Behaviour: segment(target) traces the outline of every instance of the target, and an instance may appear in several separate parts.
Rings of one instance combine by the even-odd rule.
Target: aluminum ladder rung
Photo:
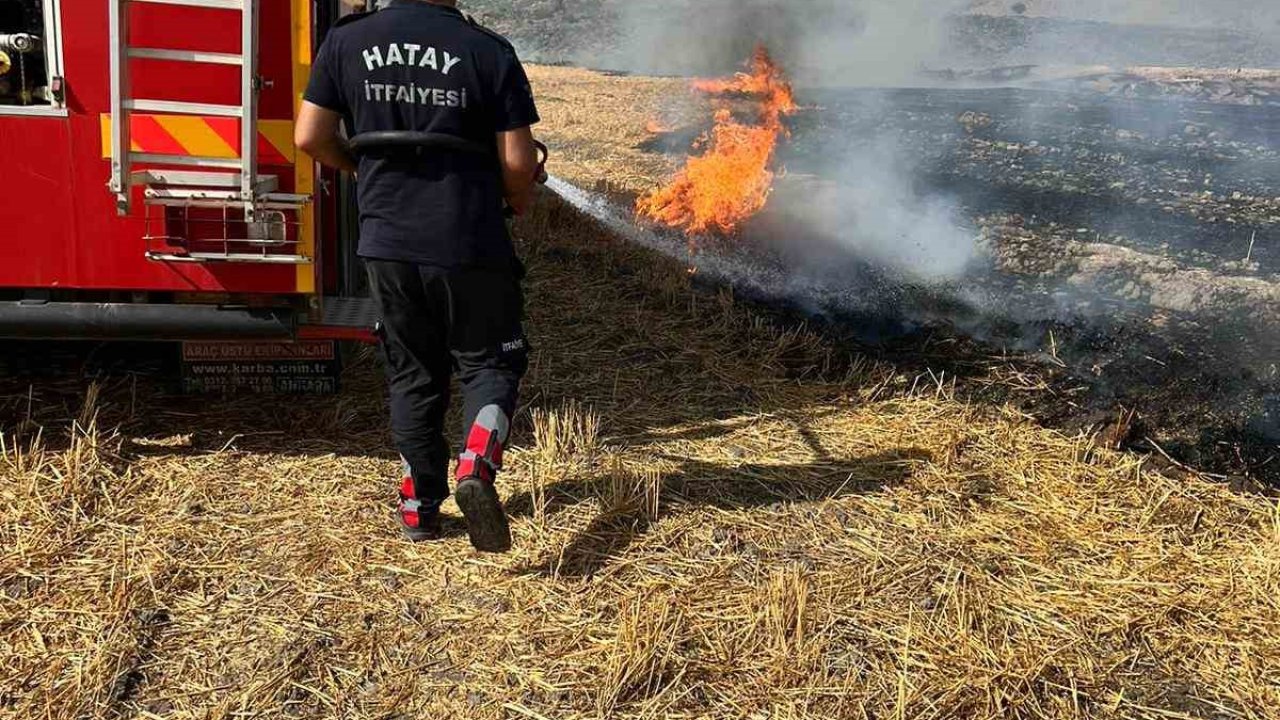
[[[298,211],[310,202],[310,198],[304,195],[282,194],[275,194],[249,200],[239,198],[224,200],[156,196],[148,193],[145,198],[146,203],[152,206],[215,209],[224,209],[238,205],[242,206],[252,204],[260,211],[278,210],[283,211]]]
[[[195,188],[175,189],[148,187],[144,194],[147,199],[158,201],[151,204],[167,204],[169,200],[181,204],[186,202],[233,203],[255,202],[290,207],[298,207],[310,203],[310,197],[302,194],[269,192],[258,193],[251,198],[245,198],[235,191]]]
[[[237,171],[238,186],[219,182],[218,186],[238,189],[234,200],[225,200],[241,208],[246,222],[253,222],[257,209],[255,199],[262,191],[258,183],[259,97],[261,79],[258,74],[260,10],[266,0],[107,0],[109,4],[108,29],[111,45],[109,60],[111,83],[111,178],[109,186],[116,199],[117,212],[123,216],[129,213],[134,163],[218,170]],[[240,14],[240,54],[151,47],[131,47],[129,40],[130,10],[138,3],[232,10]],[[239,118],[238,159],[131,152],[130,126],[132,113],[226,117]],[[240,104],[232,105],[131,97],[130,59],[147,59],[238,66],[240,82]]]
[[[208,241],[213,243],[240,246],[247,246],[257,248],[279,248],[289,246],[295,246],[299,244],[299,240],[278,239],[218,238]],[[166,254],[182,257],[187,257],[191,254],[173,253]],[[240,253],[261,257],[266,253]],[[215,253],[207,253],[222,258],[226,253]],[[157,254],[164,254],[157,251],[150,251]],[[164,238],[150,238],[150,240],[162,239]]]
[[[124,109],[132,111],[171,114],[206,115],[229,117],[242,117],[245,109],[241,106],[236,106],[206,103],[196,103],[147,99],[133,99],[124,101]]]
[[[129,163],[138,163],[157,164],[214,169],[235,170],[241,170],[241,160],[234,158],[219,158],[200,156],[172,155],[130,152],[125,155]]]
[[[129,0],[130,2],[175,5],[194,7],[222,9],[243,9],[244,5],[243,0]]]
[[[156,48],[128,48],[129,58],[161,60],[196,63],[230,65],[242,65],[244,61],[243,57],[235,54],[199,51]]]
[[[146,253],[147,259],[162,262],[202,263],[217,263],[221,262],[232,263],[265,264],[296,265],[310,264],[314,261],[309,257],[298,255],[273,255],[249,253],[201,253],[177,254],[161,253],[150,251]]]
[[[137,183],[154,187],[225,188],[239,188],[242,184],[240,173],[190,171],[158,169],[147,169],[132,172],[132,179]],[[279,186],[278,177],[274,175],[259,175],[256,180],[255,189],[260,194],[275,192]]]
[[[244,201],[238,191],[197,188],[172,189],[151,186],[146,189],[145,196],[149,199],[161,200],[232,201]]]

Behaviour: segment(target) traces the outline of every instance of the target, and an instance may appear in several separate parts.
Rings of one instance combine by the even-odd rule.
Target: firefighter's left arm
[[[524,215],[532,201],[535,184],[545,180],[544,171],[540,164],[535,142],[530,128],[525,127],[513,130],[497,133],[497,144],[499,163],[502,171],[504,194],[508,204],[516,215]]]
[[[297,147],[324,165],[353,173],[357,171],[357,163],[349,148],[348,143],[341,133],[341,114],[304,100],[295,125],[294,141]]]

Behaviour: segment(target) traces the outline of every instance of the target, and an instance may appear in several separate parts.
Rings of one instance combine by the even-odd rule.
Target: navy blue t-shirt
[[[530,126],[539,120],[527,77],[511,45],[499,36],[477,26],[458,10],[415,0],[397,0],[380,11],[344,21],[332,29],[317,53],[305,100],[343,115],[350,135],[374,131],[419,131],[454,135],[496,149],[492,158],[440,150],[416,158],[411,152],[362,157],[359,164],[360,256],[443,266],[510,264],[514,255],[503,215],[503,190],[494,134]]]

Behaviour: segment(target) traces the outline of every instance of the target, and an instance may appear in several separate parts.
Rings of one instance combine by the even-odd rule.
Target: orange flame
[[[759,103],[759,120],[753,124],[737,121],[729,109],[716,110],[713,128],[700,143],[708,148],[702,155],[689,157],[686,165],[671,182],[637,201],[637,214],[693,235],[714,231],[728,235],[738,230],[743,222],[763,209],[771,192],[775,175],[772,167],[778,141],[788,133],[781,119],[797,110],[792,88],[765,48],[757,47],[751,63],[751,72],[738,74],[732,78],[694,81],[693,89],[709,95],[747,97]]]

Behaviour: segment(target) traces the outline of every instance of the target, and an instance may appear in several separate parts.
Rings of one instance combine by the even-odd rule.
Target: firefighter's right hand
[[[539,156],[537,168],[535,175],[535,180],[537,184],[546,184],[549,178],[546,168],[546,164],[549,157],[549,151],[546,145],[534,139],[534,145]]]

